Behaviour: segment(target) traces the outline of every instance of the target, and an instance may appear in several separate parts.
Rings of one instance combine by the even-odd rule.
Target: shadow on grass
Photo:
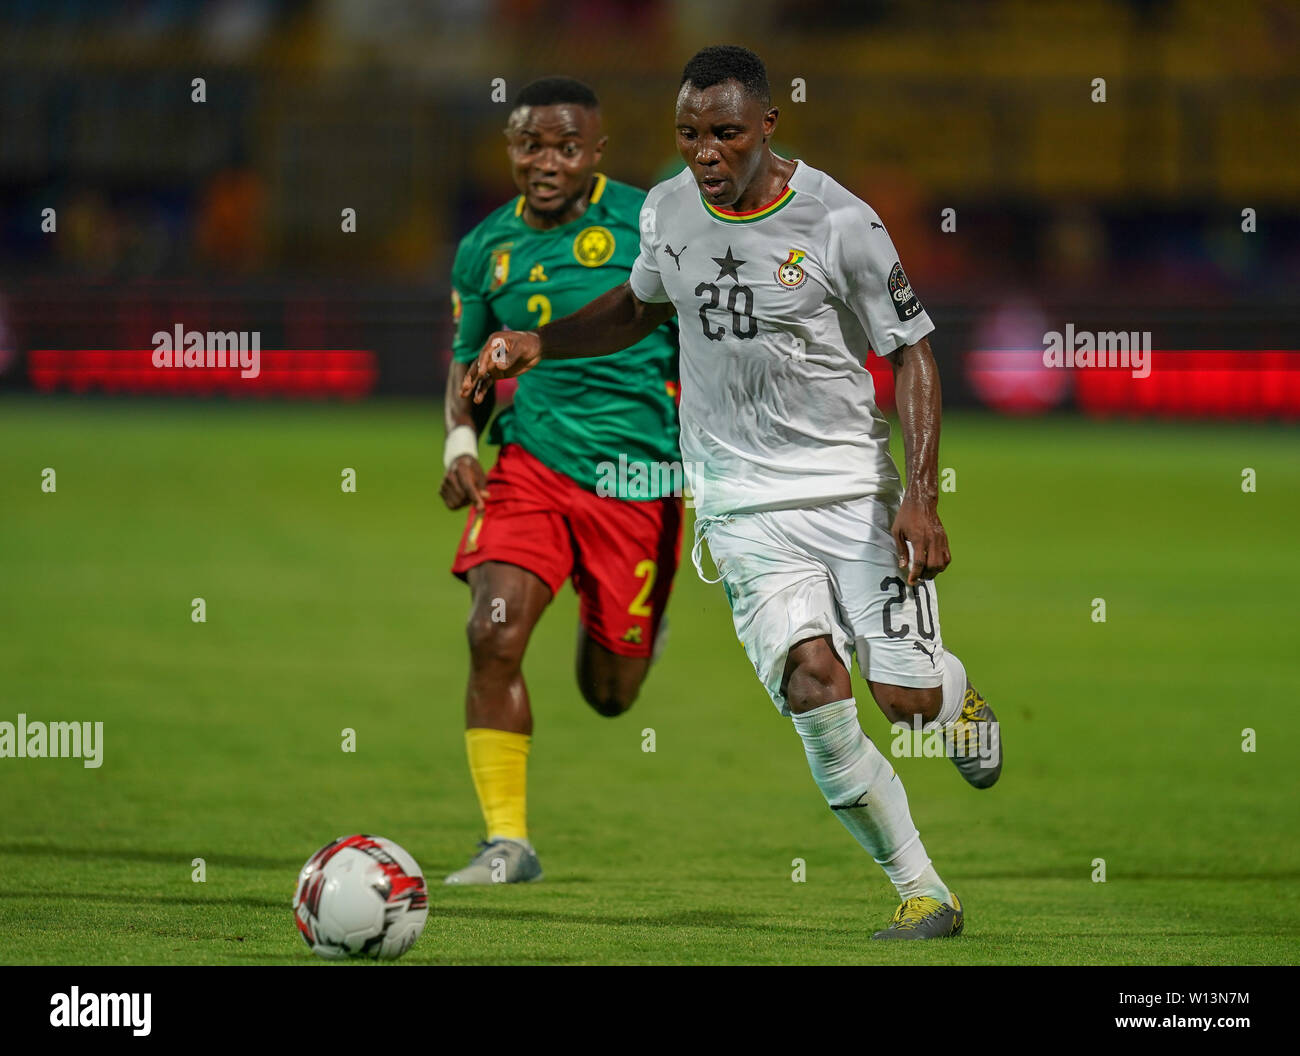
[[[666,914],[634,914],[620,915],[551,911],[536,909],[479,905],[456,905],[443,901],[431,907],[431,919],[481,921],[493,923],[521,923],[654,928],[720,928],[732,931],[748,931],[758,934],[840,935],[844,929],[832,926],[821,927],[801,924],[785,924],[767,914],[749,913],[726,909],[689,909]]]

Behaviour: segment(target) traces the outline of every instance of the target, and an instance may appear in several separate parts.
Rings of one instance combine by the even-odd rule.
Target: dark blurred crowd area
[[[765,58],[781,118],[776,147],[830,173],[880,212],[932,317],[951,401],[996,403],[965,367],[980,349],[1040,349],[1046,329],[1149,330],[1158,349],[1288,350],[1300,343],[1300,4],[1280,0],[1236,3],[936,0],[815,3],[496,0],[127,0],[0,3],[0,388],[30,388],[32,353],[51,349],[143,349],[158,328],[259,329],[264,349],[363,349],[374,355],[376,392],[426,395],[440,390],[450,334],[448,272],[457,239],[512,193],[501,133],[508,107],[492,98],[495,77],[510,95],[535,75],[563,72],[588,81],[599,93],[610,142],[603,171],[647,188],[674,166],[671,112],[682,63],[704,43],[745,43]],[[356,231],[343,231],[342,209],[355,209]],[[807,98],[792,102],[797,77]],[[948,209],[956,230],[940,229]]]

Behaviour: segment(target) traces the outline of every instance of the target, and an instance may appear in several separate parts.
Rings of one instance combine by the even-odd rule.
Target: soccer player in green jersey
[[[597,98],[588,86],[570,78],[548,77],[529,83],[517,95],[505,132],[518,197],[495,211],[460,242],[451,277],[456,334],[446,392],[447,438],[441,494],[449,509],[471,508],[452,571],[470,586],[470,674],[466,697],[467,753],[488,836],[467,867],[446,877],[447,884],[480,884],[537,880],[542,874],[526,825],[526,768],[533,722],[521,665],[534,626],[557,591],[570,576],[581,601],[577,664],[579,689],[600,715],[617,716],[631,707],[648,670],[679,558],[682,518],[676,401],[678,389],[676,327],[667,321],[612,355],[580,362],[547,364],[520,380],[512,405],[498,416],[487,439],[501,447],[497,463],[486,477],[478,459],[478,437],[491,414],[491,400],[476,404],[461,395],[462,380],[489,334],[500,329],[532,329],[565,315],[626,281],[639,249],[639,216],[646,194],[597,172],[605,144]]]

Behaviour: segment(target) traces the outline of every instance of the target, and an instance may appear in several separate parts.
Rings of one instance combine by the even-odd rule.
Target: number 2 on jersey
[[[539,312],[539,317],[537,323],[538,327],[546,325],[550,321],[552,312],[551,303],[545,295],[535,294],[528,299],[526,307],[528,312]]]

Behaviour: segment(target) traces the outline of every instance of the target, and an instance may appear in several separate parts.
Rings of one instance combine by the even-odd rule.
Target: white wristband
[[[453,428],[447,435],[444,450],[444,469],[449,470],[453,463],[462,456],[469,455],[477,458],[478,452],[478,445],[477,434],[472,427],[465,425],[460,425]]]

